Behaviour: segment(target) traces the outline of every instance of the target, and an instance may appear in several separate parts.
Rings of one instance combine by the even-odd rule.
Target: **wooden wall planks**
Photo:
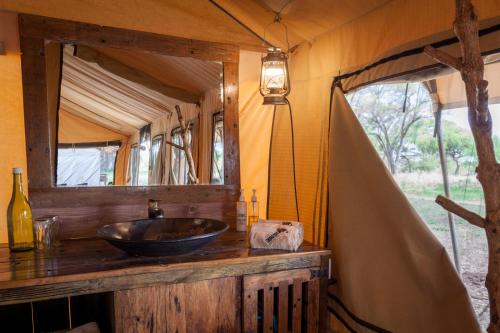
[[[117,333],[135,333],[164,332],[171,333],[235,332],[239,332],[239,319],[237,309],[239,305],[240,277],[228,277],[224,278],[189,283],[170,285],[161,285],[115,292],[115,320]]]

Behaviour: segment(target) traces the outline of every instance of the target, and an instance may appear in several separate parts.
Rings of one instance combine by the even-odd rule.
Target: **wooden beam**
[[[180,88],[168,85],[137,69],[129,66],[92,48],[82,45],[78,45],[75,49],[75,56],[85,61],[97,64],[102,68],[116,75],[125,79],[139,84],[145,87],[160,93],[166,96],[171,97],[183,102],[195,104],[199,103],[201,98],[199,95]]]
[[[56,164],[56,141],[57,133],[54,131],[57,118],[57,114],[48,111],[46,69],[45,62],[45,45],[43,39],[31,38],[21,35],[20,39],[23,88],[23,98],[25,122],[25,130],[27,154],[28,176],[28,182],[30,190],[38,188],[51,188],[54,184],[54,179]]]
[[[144,52],[194,58],[213,61],[233,62],[237,63],[239,59],[239,47],[235,45],[182,38],[162,35],[158,34],[103,26],[91,24],[25,14],[20,14],[19,19],[22,30],[22,34],[27,37],[51,40],[71,44],[82,44],[95,47],[110,47],[131,50],[140,50]]]
[[[223,73],[224,79],[224,149],[224,184],[229,185],[235,185],[240,188],[240,174],[239,137],[238,92],[238,69],[239,71],[238,64],[230,63],[224,63]]]

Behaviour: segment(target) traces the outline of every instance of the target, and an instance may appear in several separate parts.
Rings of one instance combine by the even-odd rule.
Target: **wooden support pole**
[[[477,177],[483,189],[486,209],[486,214],[484,218],[460,206],[449,199],[439,195],[436,202],[449,211],[463,218],[472,224],[485,229],[488,243],[489,257],[486,284],[489,293],[490,315],[489,333],[500,333],[500,165],[496,159],[492,137],[492,122],[488,104],[488,82],[484,80],[484,62],[481,55],[479,39],[478,17],[470,0],[455,0],[456,8],[456,16],[453,27],[461,45],[461,58],[457,58],[429,46],[425,47],[425,52],[439,62],[459,70],[464,81],[468,108],[468,118],[474,139],[478,158]]]
[[[436,127],[436,137],[438,145],[439,154],[442,174],[445,197],[447,198],[451,198],[449,183],[447,163],[445,152],[445,148],[444,143],[442,132],[441,113],[441,105],[438,105],[437,109],[435,113],[436,118],[437,122]],[[453,255],[455,266],[457,271],[461,276],[460,256],[453,215],[452,213],[448,211],[447,214],[449,224],[451,240],[452,240]]]

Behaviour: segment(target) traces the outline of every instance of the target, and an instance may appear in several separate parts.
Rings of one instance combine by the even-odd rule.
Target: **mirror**
[[[54,43],[52,53],[50,45],[46,45],[47,69],[47,82],[57,81],[58,91],[57,155],[56,180],[57,187],[126,185],[131,186],[208,184],[224,184],[224,157],[223,62],[207,61],[186,57],[178,57],[113,48],[104,48]],[[50,61],[51,56],[60,61]]]

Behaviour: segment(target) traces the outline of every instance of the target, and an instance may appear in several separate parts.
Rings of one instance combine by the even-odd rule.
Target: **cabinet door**
[[[180,333],[199,332],[239,332],[240,322],[238,309],[240,305],[240,279],[236,277],[231,277],[181,284],[164,284],[115,292],[114,302],[115,308],[115,332],[127,332],[139,333],[144,332],[176,332]]]
[[[318,332],[319,310],[319,292],[320,288],[319,267],[309,269],[301,269],[262,274],[247,275],[243,277],[243,321],[244,333],[262,332],[267,333],[279,332],[308,333]]]

